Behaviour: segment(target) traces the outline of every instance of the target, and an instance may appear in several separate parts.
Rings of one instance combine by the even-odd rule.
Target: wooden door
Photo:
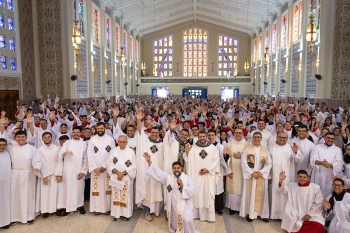
[[[14,120],[15,120],[15,114],[17,111],[17,105],[16,101],[19,100],[19,91],[17,90],[1,90],[0,93],[0,112],[4,110],[6,113],[6,115],[9,119]]]

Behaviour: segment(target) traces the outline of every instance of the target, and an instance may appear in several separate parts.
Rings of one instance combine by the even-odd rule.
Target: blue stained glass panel
[[[0,60],[2,68],[3,69],[5,69],[3,70],[7,69],[6,56],[0,56]]]
[[[0,0],[0,7],[4,7],[4,0]]]
[[[5,28],[6,26],[5,22],[5,18],[4,14],[0,14],[0,28]]]
[[[9,30],[15,31],[15,27],[14,18],[9,17],[8,20]]]
[[[6,46],[6,37],[4,35],[0,35],[0,48],[4,48],[5,50]]]
[[[16,49],[15,44],[15,39],[13,38],[9,38],[9,43],[10,49],[11,51],[15,51],[15,47]]]
[[[15,71],[16,69],[17,71],[16,62],[16,58],[12,58],[11,56],[10,60],[11,66],[11,70]]]
[[[7,6],[8,10],[14,11],[13,0],[7,0]]]

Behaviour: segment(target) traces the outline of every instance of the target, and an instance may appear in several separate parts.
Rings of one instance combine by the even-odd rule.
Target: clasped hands
[[[260,179],[258,178],[263,177],[263,175],[260,171],[254,171],[252,174],[252,176],[256,179]]]

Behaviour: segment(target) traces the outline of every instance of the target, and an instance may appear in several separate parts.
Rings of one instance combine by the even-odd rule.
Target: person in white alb
[[[128,221],[132,215],[133,211],[133,200],[134,192],[133,187],[134,180],[136,176],[136,159],[134,150],[127,146],[127,136],[123,135],[118,137],[118,141],[117,142],[119,146],[113,149],[112,150],[106,165],[107,165],[107,170],[111,178],[109,183],[112,187],[111,214],[114,218],[114,221],[118,219],[122,216]]]
[[[0,229],[7,229],[10,227],[11,213],[11,178],[11,159],[10,155],[6,149],[7,149],[7,143],[6,139],[0,137],[0,193]]]

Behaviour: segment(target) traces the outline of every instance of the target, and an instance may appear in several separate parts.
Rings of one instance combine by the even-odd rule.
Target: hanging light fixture
[[[244,64],[245,73],[248,74],[249,68],[249,62],[247,57],[246,60]],[[247,32],[248,30],[248,21],[249,5],[249,1],[247,1],[247,21],[246,19],[247,25]],[[246,51],[249,51],[249,43],[247,43],[248,45],[248,50]]]
[[[78,61],[74,60],[74,68],[76,71],[77,67],[77,62]]]
[[[306,37],[306,41],[310,42],[309,43],[308,47],[309,49],[309,53],[313,53],[314,51],[314,46],[313,42],[316,41],[317,35],[316,29],[317,27],[315,23],[314,25],[315,15],[314,13],[310,13],[308,17],[309,17],[310,21],[310,23],[311,24],[307,25]]]
[[[126,59],[124,51],[124,40],[125,40],[124,36],[124,32],[123,17],[122,9],[123,5],[123,0],[121,0],[121,43],[120,52],[121,50],[120,58],[122,65],[123,66],[125,62]]]
[[[75,26],[73,27],[73,31],[72,42],[73,44],[80,45],[81,43],[81,30],[78,28],[79,20],[75,19],[74,18],[73,22]]]

